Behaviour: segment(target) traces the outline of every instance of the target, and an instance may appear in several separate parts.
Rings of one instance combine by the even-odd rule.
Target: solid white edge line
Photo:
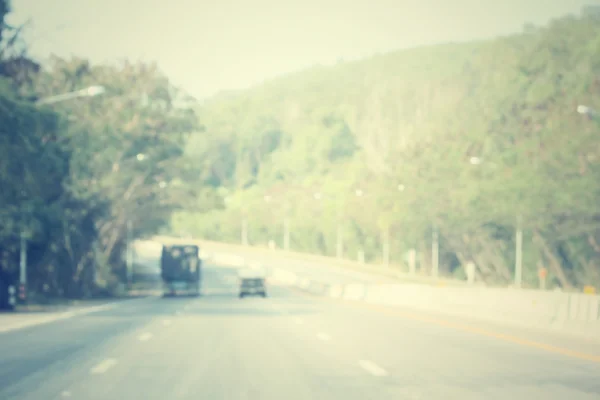
[[[27,327],[40,325],[52,322],[71,318],[76,316],[89,314],[96,312],[109,310],[118,306],[115,302],[110,304],[88,307],[78,310],[65,311],[54,315],[43,317],[39,319],[24,321],[20,323],[4,327],[0,327],[0,333],[12,331],[25,328]]]

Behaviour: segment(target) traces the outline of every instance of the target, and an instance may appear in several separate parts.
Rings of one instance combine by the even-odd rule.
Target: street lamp
[[[127,285],[131,288],[133,281],[132,279],[133,275],[134,251],[133,242],[133,223],[131,219],[128,219],[126,223],[126,275]],[[168,186],[167,182],[163,180],[157,183],[160,190],[164,189]],[[154,192],[155,188],[150,187],[148,192],[144,192],[144,196],[153,192]]]
[[[517,287],[521,287],[522,277],[522,250],[523,240],[522,219],[520,215],[517,215],[516,221],[515,238],[515,273],[514,280]],[[577,109],[578,113],[591,115],[595,112],[586,106],[579,106]],[[469,161],[471,165],[479,165],[483,163],[483,158],[476,156],[472,156]],[[485,160],[485,164],[496,168],[496,163]]]
[[[48,104],[52,104],[73,99],[77,98],[90,97],[94,97],[102,94],[106,91],[104,87],[99,85],[95,85],[79,90],[51,96],[40,99],[35,102],[37,105]]]
[[[577,111],[579,114],[586,115],[589,119],[594,121],[600,123],[600,113],[594,109],[590,107],[584,105],[580,105],[577,107]]]
[[[37,105],[52,104],[77,98],[92,97],[103,94],[106,89],[102,86],[95,85],[83,89],[38,99],[35,103]],[[31,235],[30,233],[23,229],[20,236],[20,244],[19,281],[20,285],[19,290],[19,296],[22,301],[26,300],[27,268],[27,241]]]
[[[473,165],[477,165],[481,164],[483,160],[479,157],[474,156],[470,158],[469,162]]]
[[[577,110],[578,113],[584,115],[593,116],[598,114],[595,110],[585,105],[578,105]]]
[[[143,153],[138,153],[135,158],[138,162],[141,162],[147,159],[147,155]],[[119,162],[114,162],[112,166],[112,172],[115,173],[119,172],[121,163]],[[130,160],[124,160],[124,164],[125,163],[132,161],[132,159]]]

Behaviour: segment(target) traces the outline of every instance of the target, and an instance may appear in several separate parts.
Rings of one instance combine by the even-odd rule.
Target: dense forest
[[[549,286],[576,289],[586,285],[600,285],[600,123],[579,104],[600,110],[600,19],[592,14],[558,19],[543,27],[527,27],[523,33],[487,41],[448,44],[405,50],[329,67],[317,67],[278,78],[252,89],[215,96],[196,109],[205,133],[190,138],[184,154],[202,170],[195,185],[203,188],[195,210],[176,211],[170,225],[173,233],[239,243],[244,235],[251,244],[264,245],[271,241],[285,248],[284,230],[289,229],[289,247],[294,250],[355,259],[362,250],[368,262],[387,262],[397,268],[406,268],[409,250],[416,249],[419,273],[431,274],[433,235],[439,239],[439,273],[464,278],[464,264],[475,262],[477,278],[490,284],[506,285],[514,279],[517,231],[522,232],[523,286],[538,286],[538,270],[547,270]]]

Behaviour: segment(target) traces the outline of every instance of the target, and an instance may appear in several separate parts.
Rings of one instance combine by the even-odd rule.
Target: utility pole
[[[415,248],[411,248],[409,251],[409,272],[411,275],[415,275],[416,273],[416,254],[417,256],[416,250]]]
[[[432,241],[432,276],[437,278],[439,273],[439,236],[437,228],[434,224],[433,226]]]
[[[337,233],[336,238],[337,236],[336,245],[336,257],[340,260],[343,256],[343,245],[342,228],[341,224],[338,223],[337,228]]]
[[[290,249],[290,222],[288,217],[287,216],[284,220],[284,232],[283,243],[283,247],[285,251],[289,251]]]
[[[23,229],[20,236],[20,259],[19,265],[20,269],[19,280],[20,284],[19,289],[19,299],[23,302],[25,302],[27,297],[26,295],[27,293],[27,235]]]
[[[248,244],[248,222],[246,217],[243,217],[242,221],[242,225],[241,238],[242,245],[247,246]]]
[[[390,241],[389,228],[388,230],[387,228],[383,230],[382,235],[382,240],[383,264],[386,268],[387,267],[389,266],[390,256]]]
[[[35,103],[36,105],[51,104],[82,97],[92,97],[103,94],[105,91],[105,87],[95,85],[79,90],[60,94],[38,99]],[[22,229],[20,236],[19,282],[20,283],[18,296],[22,302],[26,302],[27,292],[27,242],[29,234],[25,229]]]
[[[516,241],[515,248],[516,255],[515,256],[515,287],[521,287],[522,283],[522,253],[523,237],[521,216],[519,214],[517,217],[516,238],[515,236]]]
[[[363,249],[360,249],[358,252],[357,258],[359,263],[364,264],[365,260],[365,254]]]
[[[127,220],[126,243],[127,248],[126,255],[126,262],[127,284],[130,289],[132,287],[133,265],[133,257],[132,234],[132,224],[131,220]]]

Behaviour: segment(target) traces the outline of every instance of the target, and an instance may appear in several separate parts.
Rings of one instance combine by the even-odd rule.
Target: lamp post
[[[596,111],[590,107],[585,105],[578,105],[577,110],[577,112],[583,115],[587,115],[593,117],[598,115],[597,111]]]
[[[45,97],[37,100],[35,104],[39,105],[48,104],[52,104],[78,98],[90,97],[94,97],[103,94],[107,90],[102,86],[95,85],[80,90],[68,92],[56,95]]]
[[[522,286],[523,272],[523,268],[522,264],[523,260],[523,219],[521,214],[517,214],[516,217],[515,240],[515,253],[514,276],[514,285],[519,288]],[[473,165],[481,165],[484,161],[483,157],[475,156],[470,158],[469,162]],[[577,111],[582,114],[593,114],[594,111],[585,106],[578,106]],[[497,166],[493,162],[485,161],[485,163],[491,166]]]
[[[52,104],[77,98],[92,97],[100,95],[105,92],[105,88],[102,86],[95,85],[83,89],[42,98],[35,101],[35,105],[41,105]],[[25,302],[27,297],[26,295],[27,279],[27,241],[30,237],[31,233],[26,231],[26,229],[22,229],[20,236],[20,249],[19,272],[19,287],[18,296],[21,302]]]

